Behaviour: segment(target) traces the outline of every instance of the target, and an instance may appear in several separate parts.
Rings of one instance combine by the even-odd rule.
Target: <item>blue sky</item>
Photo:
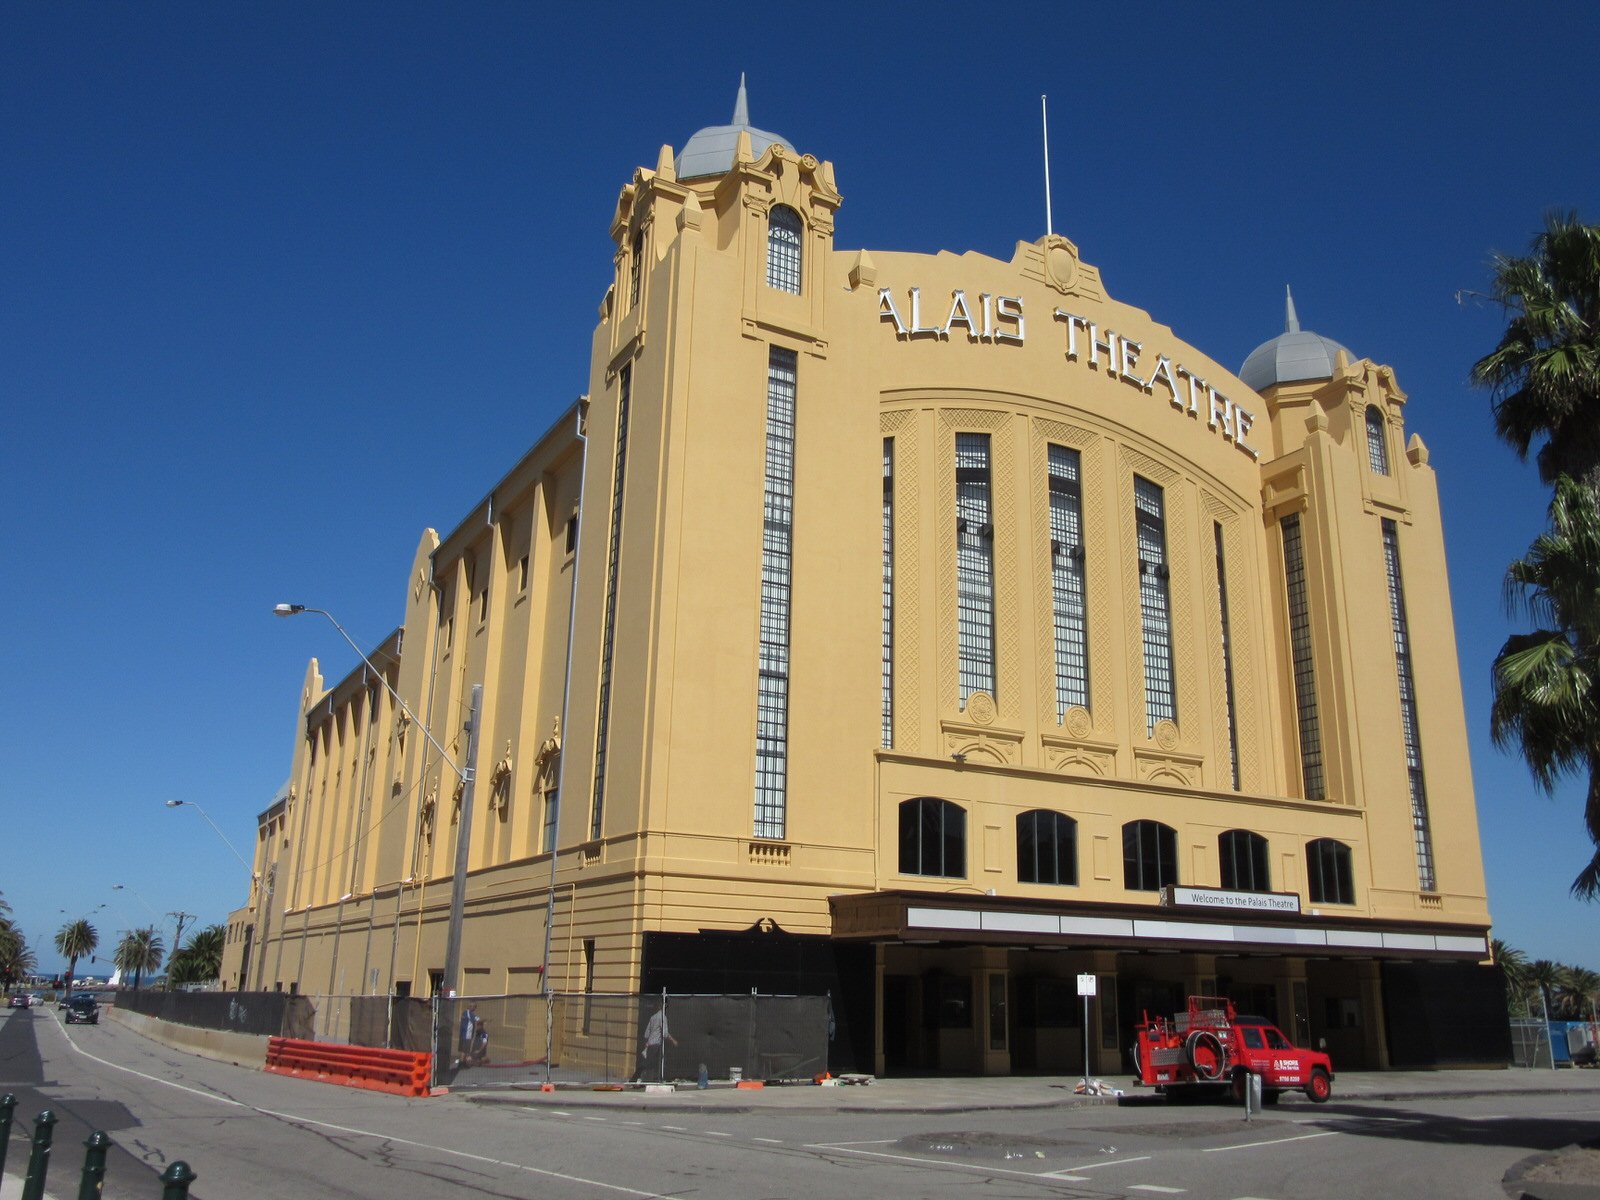
[[[400,622],[405,574],[422,528],[450,529],[586,385],[589,338],[610,270],[609,217],[633,168],[730,114],[740,71],[749,72],[752,122],[837,165],[839,247],[1009,254],[1044,232],[1037,97],[1050,96],[1055,223],[1102,272],[1106,287],[1227,364],[1281,330],[1285,282],[1306,326],[1394,367],[1439,476],[1495,932],[1534,955],[1600,967],[1600,907],[1573,902],[1566,887],[1588,856],[1576,787],[1549,801],[1487,740],[1488,664],[1511,627],[1499,606],[1502,571],[1541,527],[1546,499],[1533,471],[1492,438],[1487,397],[1466,385],[1469,365],[1497,339],[1501,314],[1459,291],[1485,288],[1493,252],[1521,252],[1551,207],[1600,221],[1600,121],[1591,74],[1600,13],[1593,5],[1059,5],[566,6],[554,22],[535,4],[20,4],[9,6],[0,57],[0,479],[8,525],[0,726],[0,888],[27,935],[41,942],[67,918],[92,913],[104,937],[177,909],[217,922],[245,895],[244,871],[198,814],[163,807],[169,797],[199,802],[241,850],[291,761],[298,689],[310,655],[336,676],[355,661],[326,623],[274,621],[280,599],[329,608],[368,646]],[[1414,609],[1428,611],[1423,581],[1407,581]]]

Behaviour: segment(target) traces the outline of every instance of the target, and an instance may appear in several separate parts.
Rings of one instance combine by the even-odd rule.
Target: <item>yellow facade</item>
[[[1091,1068],[1112,1071],[1135,1006],[1226,981],[1354,1062],[1385,1064],[1384,963],[1477,961],[1489,926],[1434,474],[1390,369],[1338,350],[1324,375],[1253,388],[1144,312],[1118,302],[1064,236],[1018,243],[1011,258],[835,249],[835,169],[739,122],[718,131],[731,148],[715,173],[680,179],[670,147],[622,189],[611,227],[617,249],[594,340],[588,392],[448,536],[424,533],[406,585],[404,625],[370,659],[451,757],[460,761],[471,685],[483,685],[460,988],[466,994],[645,989],[734,978],[695,937],[849,947],[836,971],[874,1069],[1080,1069],[1083,1052],[1055,1020],[1023,1025],[1082,973],[1100,977]],[[256,895],[235,917],[226,973],[251,985],[324,993],[423,991],[442,966],[460,793],[456,775],[364,667],[331,686],[311,663],[287,795],[262,817]],[[1073,883],[1025,881],[1018,818],[1035,812],[1073,821]],[[1129,826],[1138,820],[1167,828],[1145,869],[1205,897],[1128,887]],[[1077,526],[1071,549],[1052,527],[1052,462],[1072,462]],[[1266,866],[1242,889],[1218,838],[1246,830]],[[926,842],[908,811],[962,824],[961,855]],[[1409,676],[1399,657],[1387,546],[1398,562]],[[1311,872],[1310,843],[1348,865],[1348,883]],[[1304,574],[1298,609],[1285,572],[1293,525]],[[1252,894],[1277,896],[1275,913],[1252,912]],[[792,394],[792,442],[780,415]]]

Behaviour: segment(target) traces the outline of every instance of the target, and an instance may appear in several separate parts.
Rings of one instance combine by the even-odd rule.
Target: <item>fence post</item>
[[[15,1095],[7,1093],[0,1100],[0,1178],[4,1178],[4,1169],[6,1158],[6,1153],[9,1142],[14,1112],[17,1102]]]
[[[53,1137],[53,1127],[58,1120],[52,1110],[45,1110],[36,1117],[27,1172],[22,1193],[22,1200],[43,1200],[44,1191]]]
[[[186,1200],[190,1186],[198,1176],[185,1161],[176,1160],[159,1176],[163,1186],[162,1200]]]
[[[95,1130],[85,1142],[86,1152],[77,1200],[99,1200],[103,1189],[107,1154],[111,1141],[106,1132]]]

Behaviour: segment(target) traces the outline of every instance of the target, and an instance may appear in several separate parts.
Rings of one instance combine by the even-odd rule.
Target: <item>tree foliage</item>
[[[164,958],[165,949],[163,940],[152,926],[127,932],[118,944],[114,956],[114,964],[124,973],[134,973],[134,990],[139,990],[144,973],[158,970]]]
[[[70,960],[65,984],[70,991],[76,975],[76,967],[79,959],[93,954],[99,945],[98,932],[87,919],[78,919],[63,926],[54,937],[56,951]]]
[[[222,956],[226,938],[225,926],[213,925],[195,932],[189,943],[173,954],[168,967],[168,981],[170,986],[208,982],[220,977]]]

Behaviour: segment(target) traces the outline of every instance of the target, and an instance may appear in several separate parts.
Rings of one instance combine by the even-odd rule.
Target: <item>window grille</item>
[[[603,632],[596,737],[596,754],[590,837],[595,840],[601,837],[606,777],[613,656],[615,635],[618,568],[627,452],[629,412],[631,401],[631,364],[623,367],[619,375],[619,397],[616,447],[603,621]]]
[[[1326,798],[1309,611],[1309,606],[1299,514],[1291,514],[1281,519],[1292,663],[1297,707],[1299,740],[1304,790],[1307,799],[1321,800]]]
[[[1048,446],[1048,479],[1056,678],[1057,722],[1061,721],[1070,706],[1089,707],[1085,561],[1083,538],[1080,453],[1063,446]]]
[[[990,438],[987,434],[961,433],[956,436],[956,472],[959,699],[963,707],[971,694],[980,691],[995,695],[994,643],[995,633],[993,561],[993,530],[991,510]]]
[[[1018,862],[1019,882],[1071,886],[1078,883],[1076,848],[1076,821],[1062,814],[1050,811],[1035,810],[1019,814],[1016,821]]]
[[[1171,635],[1169,572],[1165,550],[1164,494],[1160,486],[1136,476],[1134,480],[1135,515],[1140,577],[1139,585],[1145,678],[1147,734],[1151,734],[1159,720],[1177,721],[1174,662]]]
[[[900,874],[945,877],[965,877],[966,811],[952,802],[932,797],[922,797],[902,802],[899,807]]]
[[[884,438],[883,443],[882,527],[882,631],[881,664],[882,746],[893,748],[893,656],[894,628],[893,595],[894,537],[893,438]]]
[[[644,250],[644,234],[641,229],[634,234],[631,245],[629,301],[630,311],[637,308],[640,300]]]
[[[754,836],[766,838],[785,837],[787,766],[787,711],[789,674],[792,543],[794,432],[798,358],[794,351],[775,347],[769,351],[761,591],[759,627]]]
[[[1266,892],[1271,890],[1270,881],[1269,846],[1266,838],[1248,830],[1230,830],[1221,834],[1218,839],[1221,887],[1225,889],[1250,892]]]
[[[802,248],[802,223],[798,213],[790,207],[780,205],[772,208],[769,215],[767,275],[768,286],[777,290],[797,295],[801,292]]]
[[[1238,733],[1235,704],[1234,677],[1223,526],[1214,522],[1214,534],[1221,640],[1221,648],[1232,785],[1235,792],[1241,789]]]
[[[1375,474],[1385,476],[1389,475],[1389,467],[1386,436],[1386,423],[1382,412],[1376,405],[1369,405],[1365,412],[1366,435],[1370,469]]]
[[[1400,700],[1401,723],[1408,775],[1409,795],[1420,891],[1436,892],[1437,886],[1422,758],[1415,688],[1399,556],[1396,521],[1383,519],[1382,533]]]
[[[1173,828],[1156,821],[1140,820],[1125,824],[1123,828],[1125,886],[1128,890],[1145,891],[1159,891],[1164,887],[1178,884],[1176,833]]]

